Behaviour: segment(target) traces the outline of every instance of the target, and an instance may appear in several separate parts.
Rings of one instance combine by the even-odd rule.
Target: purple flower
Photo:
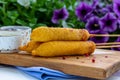
[[[99,18],[95,16],[96,17],[91,17],[86,24],[86,29],[90,32],[97,32],[101,30],[101,27],[99,23]]]
[[[94,7],[92,8],[96,8],[99,4],[99,0],[93,0],[92,6]]]
[[[115,16],[113,16],[115,15],[111,13],[107,13],[105,16],[100,19],[100,24],[103,30],[109,32],[114,32],[117,28],[117,20]]]
[[[92,11],[92,6],[91,6],[84,2],[81,2],[76,8],[76,12],[75,10],[76,15],[79,19],[83,20],[86,15],[90,12]]]
[[[100,4],[100,0],[94,0],[92,6],[94,8],[92,12],[93,14],[98,16],[103,14],[103,12],[101,11],[103,8],[104,7]]]
[[[116,47],[118,48],[111,48],[112,50],[116,50],[120,51],[120,47]],[[120,37],[118,37],[116,41],[116,42],[120,42]]]
[[[109,12],[114,12],[113,9],[113,5],[107,5],[106,8],[107,8]]]
[[[90,40],[94,41],[96,43],[104,43],[108,41],[109,39],[109,37],[91,37]],[[107,34],[109,33],[102,31],[98,31],[100,32],[93,32],[90,34]]]
[[[87,14],[86,15],[83,20],[85,22],[87,22],[90,18],[96,16],[91,12]]]
[[[58,24],[59,22],[57,21],[62,20],[66,20],[68,18],[69,14],[66,8],[60,8],[62,9],[54,10],[54,11],[52,19],[52,21],[54,24]]]
[[[115,13],[119,16],[120,16],[120,0],[113,0],[113,9]]]
[[[111,12],[115,12],[113,10],[113,5],[106,5],[106,7],[102,8],[100,11],[104,14]]]
[[[117,25],[120,30],[120,19],[118,19],[118,21]]]

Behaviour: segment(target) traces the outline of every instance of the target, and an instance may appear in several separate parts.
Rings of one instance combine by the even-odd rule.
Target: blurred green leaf
[[[17,18],[19,15],[17,11],[7,11],[7,15],[9,19],[10,18],[13,22],[14,24],[14,22]]]
[[[39,8],[38,11],[42,12],[46,12],[48,10],[44,8]]]
[[[3,24],[4,25],[12,25],[12,23],[11,19],[7,18],[2,18]]]
[[[3,0],[1,0],[0,3],[1,4],[5,4],[8,3]]]
[[[19,26],[20,25],[27,26],[28,24],[24,21],[20,19],[17,19],[16,22]]]

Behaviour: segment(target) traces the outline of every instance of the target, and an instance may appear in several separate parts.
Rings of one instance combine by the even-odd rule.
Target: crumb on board
[[[95,63],[95,58],[92,58],[92,63]]]
[[[62,59],[65,60],[66,58],[67,57],[63,56]]]
[[[105,56],[105,58],[108,58],[108,56]]]
[[[83,61],[81,61],[81,63],[86,63]]]
[[[78,55],[76,58],[77,59],[79,59]]]
[[[90,54],[86,54],[83,56],[88,57],[90,56]]]

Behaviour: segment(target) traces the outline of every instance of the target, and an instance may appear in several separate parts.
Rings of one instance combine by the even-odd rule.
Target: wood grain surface
[[[0,56],[0,63],[5,64],[13,65],[18,66],[24,66],[28,67],[33,66],[40,66],[49,68],[61,71],[65,73],[75,75],[87,77],[99,79],[104,79],[110,76],[114,73],[120,69],[120,52],[118,51],[104,50],[100,49],[96,49],[96,50],[93,55],[89,56],[85,55],[87,56],[72,56],[56,57],[47,58],[41,57],[34,57],[29,54],[19,53],[8,53],[10,54],[5,53],[1,53]]]

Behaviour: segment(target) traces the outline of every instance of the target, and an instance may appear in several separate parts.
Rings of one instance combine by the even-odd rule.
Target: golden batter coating
[[[65,28],[55,28],[51,27],[53,28],[49,27],[39,27],[35,29],[34,29],[31,35],[31,39],[34,41],[44,42],[51,41],[79,41],[77,40],[81,41],[85,41],[88,40],[88,39],[90,36],[89,32],[87,30],[83,29],[79,29]]]
[[[20,46],[19,49],[23,51],[32,52],[32,50],[38,47],[41,43],[39,42],[31,41],[26,44],[28,45]]]
[[[96,47],[94,42],[90,41],[52,41],[50,42],[42,43],[40,46],[32,51],[32,55],[37,56],[51,57],[56,56],[71,55],[79,55],[92,54],[94,51]]]

